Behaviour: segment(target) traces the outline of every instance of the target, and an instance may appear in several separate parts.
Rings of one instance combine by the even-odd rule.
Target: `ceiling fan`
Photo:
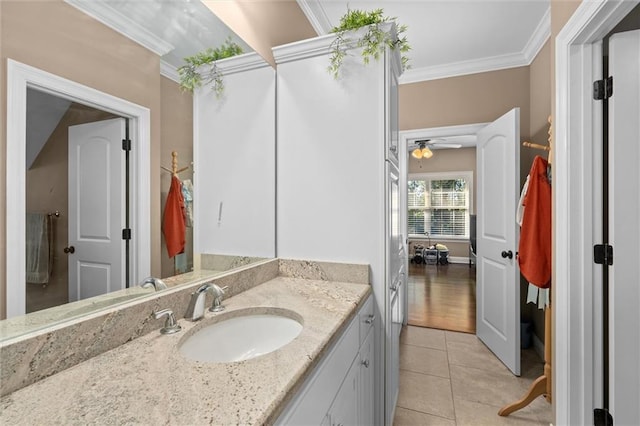
[[[433,153],[430,147],[437,148],[461,148],[463,144],[455,143],[450,143],[445,140],[447,139],[426,139],[414,141],[418,146],[410,152],[414,158],[419,159],[425,158],[428,159],[432,157]]]

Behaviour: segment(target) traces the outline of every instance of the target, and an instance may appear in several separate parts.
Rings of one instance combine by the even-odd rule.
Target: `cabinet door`
[[[357,398],[359,386],[359,358],[356,358],[353,363],[333,403],[329,414],[331,421],[331,426],[344,426],[362,424],[358,420],[358,400]]]
[[[360,354],[360,364],[359,366],[360,372],[358,398],[358,409],[359,411],[358,424],[363,425],[374,425],[374,373],[375,369],[374,335],[376,333],[370,332],[361,347]]]

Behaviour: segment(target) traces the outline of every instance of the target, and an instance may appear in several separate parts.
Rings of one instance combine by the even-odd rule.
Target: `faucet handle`
[[[159,319],[164,316],[167,317],[163,328],[161,328],[160,333],[163,334],[172,334],[181,331],[182,327],[177,324],[173,311],[169,309],[164,309],[153,313],[154,319]]]
[[[225,308],[221,303],[226,290],[228,289],[228,286],[222,287],[222,288],[217,285],[212,283],[211,288],[214,296],[213,300],[212,305],[209,309],[210,312],[219,312],[224,310]]]

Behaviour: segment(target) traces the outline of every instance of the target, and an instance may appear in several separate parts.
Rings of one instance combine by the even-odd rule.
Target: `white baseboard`
[[[449,256],[448,261],[450,262],[448,263],[465,264],[465,263],[468,264],[469,262],[469,258],[467,257],[459,257]]]
[[[544,343],[539,339],[535,333],[533,333],[533,345],[536,352],[540,357],[540,358],[544,360]]]

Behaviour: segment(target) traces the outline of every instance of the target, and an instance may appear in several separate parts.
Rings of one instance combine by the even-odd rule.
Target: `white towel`
[[[27,213],[26,218],[26,279],[27,283],[46,284],[49,280],[49,238],[48,215],[40,213]]]

